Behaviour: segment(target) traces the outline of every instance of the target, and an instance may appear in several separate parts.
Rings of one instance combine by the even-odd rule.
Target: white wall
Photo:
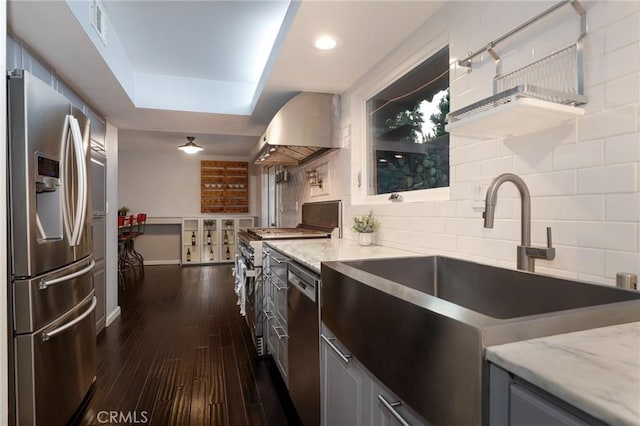
[[[511,184],[505,184],[499,192],[496,222],[493,229],[484,229],[481,214],[471,209],[471,187],[479,183],[487,183],[500,173],[512,172],[521,176],[528,185],[532,196],[532,238],[535,245],[545,245],[545,227],[552,226],[556,256],[554,261],[537,261],[536,270],[543,273],[613,285],[616,272],[624,271],[640,274],[640,135],[639,131],[640,85],[640,2],[611,2],[591,1],[586,3],[589,29],[585,42],[587,104],[584,117],[554,128],[524,136],[482,141],[451,136],[451,184],[449,200],[399,203],[345,205],[345,238],[353,238],[350,229],[353,216],[372,209],[383,225],[377,240],[382,245],[409,249],[420,253],[450,255],[514,269],[520,236],[520,211],[518,193]],[[343,96],[343,129],[346,148],[316,161],[328,159],[331,176],[351,175],[351,179],[333,180],[329,198],[345,198],[358,192],[356,177],[360,168],[363,139],[358,112],[359,96],[404,66],[444,32],[449,43],[452,62],[524,22],[552,4],[548,2],[451,2],[436,16],[428,21],[410,38],[372,70]],[[555,46],[577,34],[577,20],[569,5],[560,19],[546,20],[513,43],[505,43],[504,52],[512,67],[521,66],[561,46]],[[486,56],[471,73],[452,64],[450,77],[452,110],[489,95],[495,65]],[[299,169],[294,169],[294,183],[282,195],[282,221],[287,224],[295,222],[300,215],[291,206],[311,199]]]
[[[175,152],[159,152],[126,150],[121,146],[118,156],[118,208],[124,204],[130,208],[132,213],[145,212],[151,217],[179,217],[202,216],[200,212],[200,160],[236,161],[248,161],[247,157],[192,155],[185,154],[176,148],[182,142],[177,140]],[[254,216],[258,215],[255,192],[260,190],[256,175],[250,175],[249,185],[250,197],[250,214]]]
[[[106,322],[107,328],[120,313],[120,308],[118,304],[118,245],[117,237],[118,233],[117,224],[118,196],[117,178],[118,174],[118,129],[109,123],[107,123],[105,140],[107,159],[107,192],[106,241],[106,258],[105,262],[106,274]]]
[[[8,358],[9,354],[8,345],[9,337],[8,332],[9,328],[7,306],[8,298],[4,296],[9,294],[8,289],[9,284],[7,262],[3,260],[0,264],[0,286],[3,295],[0,299],[0,424],[8,424],[9,420],[8,410],[9,404]],[[6,105],[7,101],[5,84],[0,89],[0,129],[2,152],[7,153],[7,116]],[[6,2],[1,2],[0,7],[0,55],[1,69],[6,69]],[[0,223],[7,224],[7,200],[6,183],[0,186]],[[7,247],[8,243],[7,227],[3,225],[0,229],[0,259],[8,259]],[[0,155],[0,168],[3,172],[7,170],[7,155]],[[6,182],[3,177],[2,182]]]

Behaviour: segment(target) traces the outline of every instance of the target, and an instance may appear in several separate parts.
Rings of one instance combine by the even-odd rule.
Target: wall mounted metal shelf
[[[493,95],[448,114],[446,129],[450,134],[483,139],[504,137],[533,132],[556,125],[584,114],[584,110],[578,106],[587,103],[587,98],[584,94],[584,73],[583,40],[586,34],[586,11],[578,0],[567,0],[557,4],[484,47],[473,52],[458,61],[458,65],[469,67],[471,72],[472,58],[485,51],[489,51],[495,62],[496,71],[493,81]],[[576,42],[551,54],[506,74],[502,74],[500,57],[494,48],[496,44],[560,8],[566,4],[570,4],[579,17],[579,35]]]

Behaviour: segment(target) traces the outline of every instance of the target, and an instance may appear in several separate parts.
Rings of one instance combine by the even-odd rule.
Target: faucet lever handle
[[[547,246],[548,248],[552,248],[552,229],[551,227],[547,227],[546,229],[547,233]]]

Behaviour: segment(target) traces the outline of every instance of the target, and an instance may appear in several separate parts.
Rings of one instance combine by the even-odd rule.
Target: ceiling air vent
[[[100,37],[105,46],[107,45],[106,36],[106,15],[103,4],[97,0],[93,0],[91,8],[91,23],[94,28]]]

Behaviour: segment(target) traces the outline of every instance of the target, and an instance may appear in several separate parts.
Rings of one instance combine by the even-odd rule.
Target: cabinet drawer
[[[274,304],[275,312],[279,317],[286,327],[287,317],[287,285],[276,276],[271,277],[272,288],[271,290],[272,300]]]
[[[510,398],[509,420],[509,424],[515,426],[535,426],[539,425],[554,426],[586,426],[590,424],[577,417],[550,401],[540,396],[518,383],[516,382],[510,384],[509,394]]]
[[[269,322],[270,324],[268,332],[268,342],[274,359],[284,382],[288,387],[288,338],[286,326],[286,323],[282,323],[276,315]]]

